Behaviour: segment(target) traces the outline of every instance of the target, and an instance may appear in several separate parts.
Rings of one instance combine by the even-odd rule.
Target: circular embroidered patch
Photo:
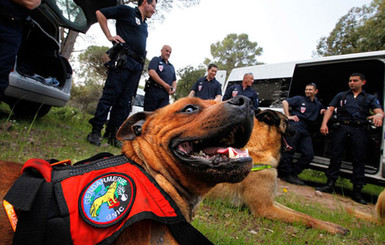
[[[98,177],[93,180],[83,189],[79,199],[79,210],[83,219],[89,224],[96,227],[107,227],[115,224],[118,222],[128,214],[133,205],[136,193],[136,187],[134,182],[130,176],[120,173],[108,173]]]

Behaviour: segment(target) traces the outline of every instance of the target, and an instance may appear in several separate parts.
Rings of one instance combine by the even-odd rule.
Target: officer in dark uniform
[[[148,36],[146,18],[150,18],[155,12],[156,0],[138,0],[138,7],[134,8],[123,5],[102,9],[96,11],[96,16],[103,31],[109,41],[116,43],[114,47],[118,48],[110,61],[106,63],[108,70],[108,76],[103,89],[103,93],[99,101],[94,117],[89,121],[92,126],[92,132],[87,136],[87,140],[92,144],[99,146],[101,131],[107,119],[108,113],[110,110],[110,119],[107,126],[110,138],[107,143],[120,148],[120,143],[115,136],[117,131],[120,126],[128,116],[131,109],[131,101],[136,92],[143,67],[146,53],[146,40]],[[116,36],[112,36],[108,28],[107,19],[116,19]]]
[[[169,58],[171,54],[172,50],[169,45],[164,45],[161,50],[161,56],[155,57],[150,61],[149,66],[149,74],[150,78],[146,83],[145,89],[144,106],[144,111],[154,111],[159,108],[163,107],[169,104],[169,95],[175,94],[176,88],[176,76],[174,66],[169,62]]]
[[[201,78],[197,80],[195,84],[193,85],[189,94],[188,97],[197,97],[206,100],[215,100],[219,102],[222,98],[222,94],[221,85],[215,78],[218,68],[215,64],[209,64],[207,72],[207,76]]]
[[[327,135],[329,131],[327,123],[332,116],[335,109],[337,110],[335,119],[333,123],[334,130],[332,132],[332,148],[330,164],[326,172],[327,180],[327,185],[315,189],[329,193],[334,191],[335,183],[338,177],[344,152],[348,139],[350,140],[353,166],[353,173],[352,177],[353,189],[352,199],[362,204],[367,204],[362,196],[361,189],[366,184],[364,170],[366,157],[367,137],[366,129],[367,119],[372,120],[374,125],[378,127],[382,126],[384,113],[378,100],[372,95],[365,92],[362,88],[366,81],[365,75],[359,73],[353,73],[349,79],[349,86],[350,90],[338,93],[330,103],[329,107],[325,113],[320,130],[322,134]],[[376,114],[370,116],[370,110]]]
[[[17,53],[21,44],[23,31],[23,25],[26,19],[29,15],[31,10],[35,8],[41,4],[41,0],[1,0],[0,3],[0,103],[3,98],[5,89],[9,86],[9,74],[14,66]]]
[[[244,75],[243,80],[241,84],[236,84],[231,86],[226,90],[225,95],[224,95],[222,100],[227,100],[236,96],[241,95],[248,97],[252,102],[254,112],[258,111],[259,103],[258,95],[254,88],[252,88],[252,84],[254,83],[254,77],[252,73],[247,73],[245,74]]]
[[[295,96],[287,99],[282,102],[284,113],[288,118],[290,124],[296,131],[295,136],[286,138],[289,145],[293,147],[290,151],[284,152],[281,155],[281,160],[277,168],[279,177],[287,182],[299,185],[306,185],[298,176],[304,169],[308,167],[314,156],[313,144],[311,135],[315,124],[320,115],[324,112],[323,106],[317,98],[316,96],[318,92],[317,85],[314,83],[308,83],[305,88],[305,96]],[[297,162],[293,164],[293,157],[295,152],[299,152],[301,155]],[[289,113],[289,107],[291,107],[291,111]]]

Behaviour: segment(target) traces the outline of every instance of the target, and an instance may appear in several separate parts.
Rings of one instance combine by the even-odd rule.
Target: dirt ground
[[[300,186],[296,185],[283,181],[279,179],[278,182],[278,191],[277,195],[283,195],[287,193],[291,193],[299,196],[304,203],[314,203],[314,202],[318,203],[322,206],[329,209],[335,210],[341,207],[341,205],[346,208],[350,207],[364,212],[371,213],[374,211],[374,204],[369,202],[367,205],[364,205],[357,203],[350,198],[348,193],[345,198],[342,194],[333,194],[323,193],[315,190],[315,186]]]

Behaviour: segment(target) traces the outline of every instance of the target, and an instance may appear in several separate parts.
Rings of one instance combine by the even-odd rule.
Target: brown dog
[[[333,234],[346,234],[348,230],[336,224],[316,219],[310,216],[293,210],[285,206],[274,201],[276,190],[277,192],[277,172],[276,168],[279,163],[282,137],[288,131],[288,120],[282,113],[270,110],[265,110],[258,114],[254,124],[253,132],[250,140],[247,145],[250,155],[253,159],[254,164],[261,165],[270,165],[271,168],[264,169],[257,171],[252,171],[242,182],[234,184],[222,183],[215,186],[206,196],[210,198],[226,200],[237,206],[246,205],[251,210],[252,214],[258,217],[265,217],[271,219],[279,220],[290,223],[301,223],[309,227],[325,230]]]
[[[350,208],[352,207],[347,208],[347,211],[355,216],[356,218],[368,221],[378,225],[382,225],[385,224],[385,190],[383,190],[378,197],[375,207],[375,213],[374,215],[360,211],[356,209]]]
[[[225,182],[235,183],[244,179],[250,171],[252,164],[252,159],[247,156],[242,156],[243,152],[237,149],[245,146],[249,139],[252,131],[254,115],[251,109],[251,102],[245,97],[238,97],[225,102],[216,103],[195,98],[185,98],[178,101],[153,113],[138,113],[129,118],[121,127],[117,135],[118,139],[124,141],[122,150],[123,154],[143,167],[148,174],[152,176],[159,185],[174,201],[187,221],[191,221],[193,209],[203,195],[218,183]],[[156,221],[144,220],[130,226],[115,240],[115,244],[178,244],[166,225]],[[20,173],[21,165],[15,163],[0,161],[0,169],[2,176],[0,180],[0,194],[2,198]],[[12,244],[13,232],[3,209],[1,207],[0,216],[0,244]],[[241,154],[232,158],[230,152],[234,155]]]

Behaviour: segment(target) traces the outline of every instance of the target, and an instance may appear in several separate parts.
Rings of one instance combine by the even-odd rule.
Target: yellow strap
[[[13,231],[15,232],[18,220],[16,213],[13,206],[5,200],[3,200],[3,206],[7,214],[9,220],[11,224]]]
[[[253,164],[253,169],[252,167],[251,171],[257,171],[265,169],[268,169],[272,167],[271,165],[257,164]]]

